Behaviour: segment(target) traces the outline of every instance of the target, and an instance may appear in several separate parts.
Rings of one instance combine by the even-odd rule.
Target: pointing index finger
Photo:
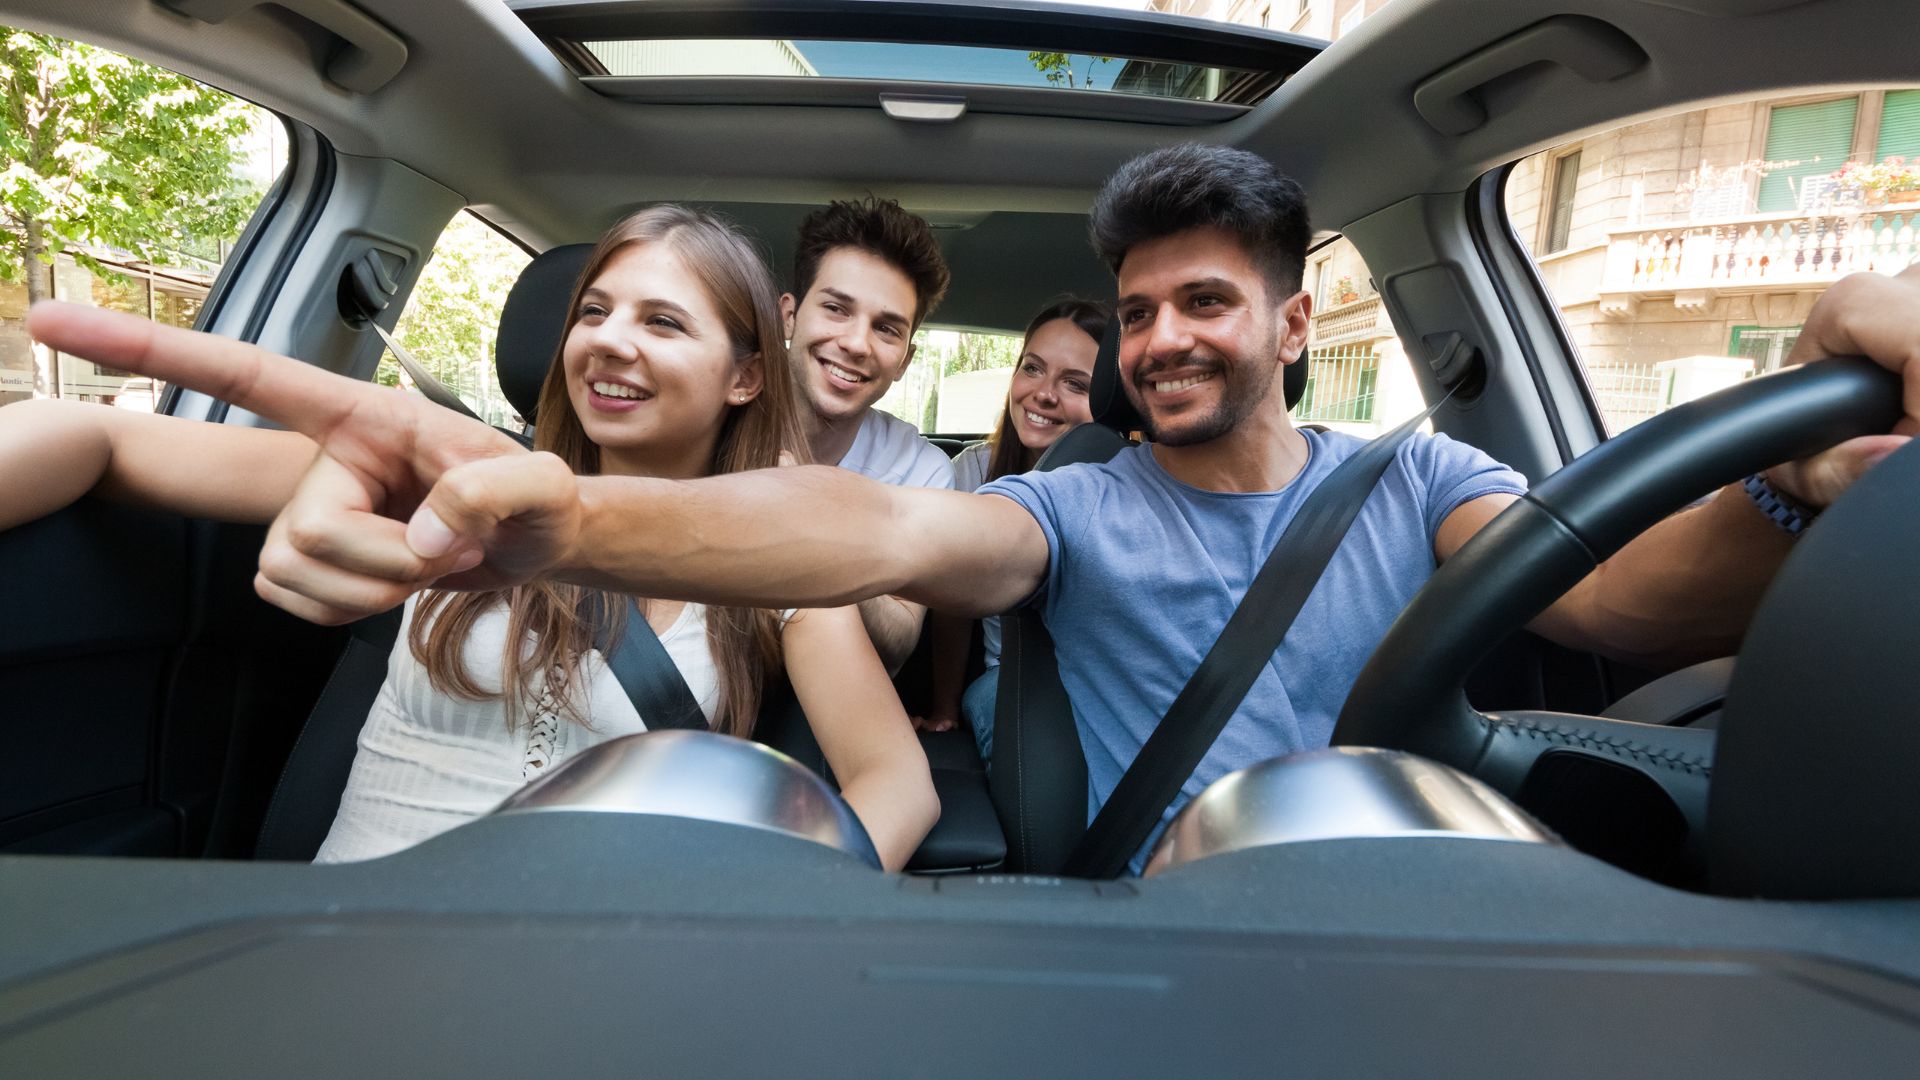
[[[284,425],[319,441],[353,410],[357,396],[372,388],[245,342],[161,325],[137,316],[55,301],[44,301],[33,306],[26,323],[32,337],[57,350],[89,359],[108,367],[128,370],[199,391]]]

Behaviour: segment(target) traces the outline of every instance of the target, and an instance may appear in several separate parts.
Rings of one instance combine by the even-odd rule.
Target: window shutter
[[[1762,213],[1794,210],[1800,206],[1799,193],[1804,179],[1824,177],[1840,168],[1850,157],[1859,98],[1852,97],[1801,105],[1773,107],[1770,116],[1764,157],[1770,162],[1793,162],[1771,170],[1761,183],[1757,208]]]
[[[1886,92],[1880,130],[1874,158],[1877,163],[1896,155],[1911,163],[1920,156],[1920,90],[1911,89]]]

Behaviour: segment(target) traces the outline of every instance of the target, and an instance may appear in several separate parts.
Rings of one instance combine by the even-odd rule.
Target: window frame
[[[1556,254],[1571,247],[1574,203],[1578,198],[1580,169],[1584,166],[1584,161],[1574,167],[1572,179],[1572,190],[1569,194],[1567,229],[1558,247],[1551,246],[1559,177],[1569,158],[1583,157],[1585,145],[1583,141],[1564,148],[1549,160],[1546,181],[1541,186],[1543,203],[1539,217],[1539,227],[1541,234],[1540,257]]]
[[[1743,338],[1783,337],[1790,332],[1796,341],[1805,324],[1779,325],[1737,324],[1729,327],[1727,355],[1736,357],[1744,355],[1738,351]],[[1780,369],[1793,346],[1792,342],[1782,340],[1779,355],[1781,363],[1772,365],[1762,365],[1756,362],[1755,375]]]

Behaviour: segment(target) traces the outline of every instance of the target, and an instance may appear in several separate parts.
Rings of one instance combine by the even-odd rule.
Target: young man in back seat
[[[923,438],[914,426],[873,407],[912,362],[912,333],[940,303],[949,283],[949,271],[928,224],[893,201],[873,199],[835,202],[810,214],[800,226],[794,262],[792,289],[781,301],[791,359],[803,401],[802,418],[815,464],[836,465],[887,484],[952,489],[953,475],[948,455]],[[863,600],[859,610],[877,650],[889,670],[897,669],[916,646],[925,606],[890,595]]]
[[[373,463],[348,481],[318,469],[285,515],[302,528],[276,529],[262,567],[298,564],[311,570],[286,583],[309,616],[338,622],[390,606],[431,583],[478,589],[538,577],[709,603],[813,607],[893,592],[953,613],[991,614],[1033,604],[1049,625],[1088,759],[1090,812],[1104,801],[1220,630],[1302,501],[1361,441],[1292,426],[1278,374],[1304,350],[1312,300],[1300,287],[1308,228],[1301,189],[1258,157],[1234,149],[1191,145],[1156,151],[1122,167],[1092,208],[1095,242],[1119,276],[1122,386],[1158,440],[1123,451],[1108,463],[1001,479],[972,494],[877,484],[840,470],[812,467],[680,482],[592,476],[557,484],[551,465],[451,412],[419,402],[399,431],[350,422],[378,390],[236,343],[71,310],[32,324],[54,347],[192,387],[315,434],[330,454]],[[1167,813],[1226,772],[1284,753],[1325,745],[1347,689],[1401,607],[1427,577],[1525,489],[1522,478],[1465,445],[1434,435],[1404,442],[1281,648]],[[1792,538],[1738,483],[1645,532],[1534,621],[1533,629],[1566,645],[1616,656],[1676,663],[1731,651]],[[1794,360],[1861,352],[1904,376],[1906,415],[1893,434],[1854,440],[1812,458],[1768,469],[1759,480],[1816,511],[1920,427],[1920,267],[1893,278],[1857,274],[1832,288],[1808,318]],[[364,508],[409,521],[405,529],[371,525]],[[420,505],[384,493],[432,488]]]

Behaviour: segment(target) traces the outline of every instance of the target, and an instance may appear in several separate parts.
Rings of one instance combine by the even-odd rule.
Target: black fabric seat
[[[978,444],[981,440],[975,440],[938,436],[927,436],[927,441],[943,451],[950,458],[956,458],[971,447]]]
[[[1085,757],[1068,698],[1060,678],[1054,642],[1037,612],[1024,610],[1002,616],[1002,668],[995,707],[994,764],[988,778],[991,796],[1009,845],[1006,870],[1044,874],[1058,874],[1086,828],[1087,776]],[[1132,443],[1130,435],[1145,425],[1122,389],[1118,364],[1119,328],[1117,319],[1109,324],[1096,358],[1088,397],[1094,421],[1065,432],[1041,458],[1035,471],[1046,471],[1070,465],[1104,463]],[[1308,358],[1304,353],[1283,372],[1283,390],[1288,409],[1296,406],[1307,388]]]

